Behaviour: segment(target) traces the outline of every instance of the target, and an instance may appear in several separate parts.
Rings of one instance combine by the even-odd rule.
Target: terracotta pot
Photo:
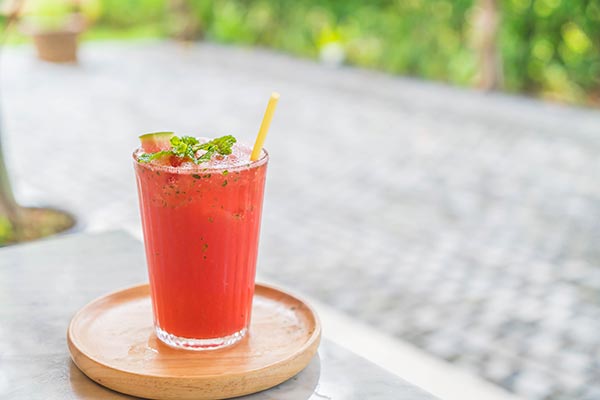
[[[45,61],[60,63],[73,63],[77,62],[77,41],[79,32],[71,31],[58,31],[54,32],[43,32],[32,34],[37,52],[38,58]]]
[[[87,27],[84,19],[79,13],[74,13],[65,18],[61,27],[57,29],[49,29],[27,20],[22,21],[21,26],[22,32],[29,35],[33,38],[37,53],[39,59],[51,62],[64,63],[73,63],[77,62],[78,35]]]

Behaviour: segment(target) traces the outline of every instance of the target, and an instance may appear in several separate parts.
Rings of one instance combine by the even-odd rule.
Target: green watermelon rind
[[[159,132],[147,133],[139,136],[140,141],[142,149],[147,153],[152,153],[163,150],[168,150],[171,146],[170,139],[174,136],[174,132],[168,132]]]

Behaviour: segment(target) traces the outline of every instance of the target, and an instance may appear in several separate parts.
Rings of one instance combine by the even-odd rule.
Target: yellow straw
[[[273,92],[269,100],[262,122],[250,157],[250,161],[256,161],[259,157],[265,141],[276,106],[280,96],[279,93]]]

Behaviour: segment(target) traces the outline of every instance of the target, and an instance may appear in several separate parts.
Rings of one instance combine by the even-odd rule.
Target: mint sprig
[[[153,153],[144,153],[138,156],[137,160],[143,163],[147,163],[152,161],[165,155],[169,155],[173,153],[169,150],[165,151],[161,151]]]
[[[138,162],[147,163],[158,158],[168,155],[173,155],[177,157],[190,160],[197,165],[210,160],[215,154],[228,155],[232,153],[232,146],[237,140],[231,135],[227,135],[209,141],[205,143],[200,143],[196,138],[188,136],[181,136],[183,137],[174,136],[170,139],[171,149],[159,151],[154,153],[145,153],[138,156]],[[200,156],[196,156],[201,150],[205,151]]]
[[[214,139],[208,142],[199,145],[197,149],[206,151],[203,155],[199,157],[196,163],[198,164],[202,162],[210,160],[215,153],[222,155],[228,155],[232,153],[232,147],[235,142],[236,144],[236,138],[230,135],[227,135],[222,137]]]

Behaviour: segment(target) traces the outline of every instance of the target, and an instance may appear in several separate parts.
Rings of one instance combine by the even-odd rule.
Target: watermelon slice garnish
[[[142,134],[139,138],[141,143],[141,147],[145,153],[155,153],[157,152],[171,149],[171,144],[170,139],[174,136],[174,132],[157,132],[153,133]]]

